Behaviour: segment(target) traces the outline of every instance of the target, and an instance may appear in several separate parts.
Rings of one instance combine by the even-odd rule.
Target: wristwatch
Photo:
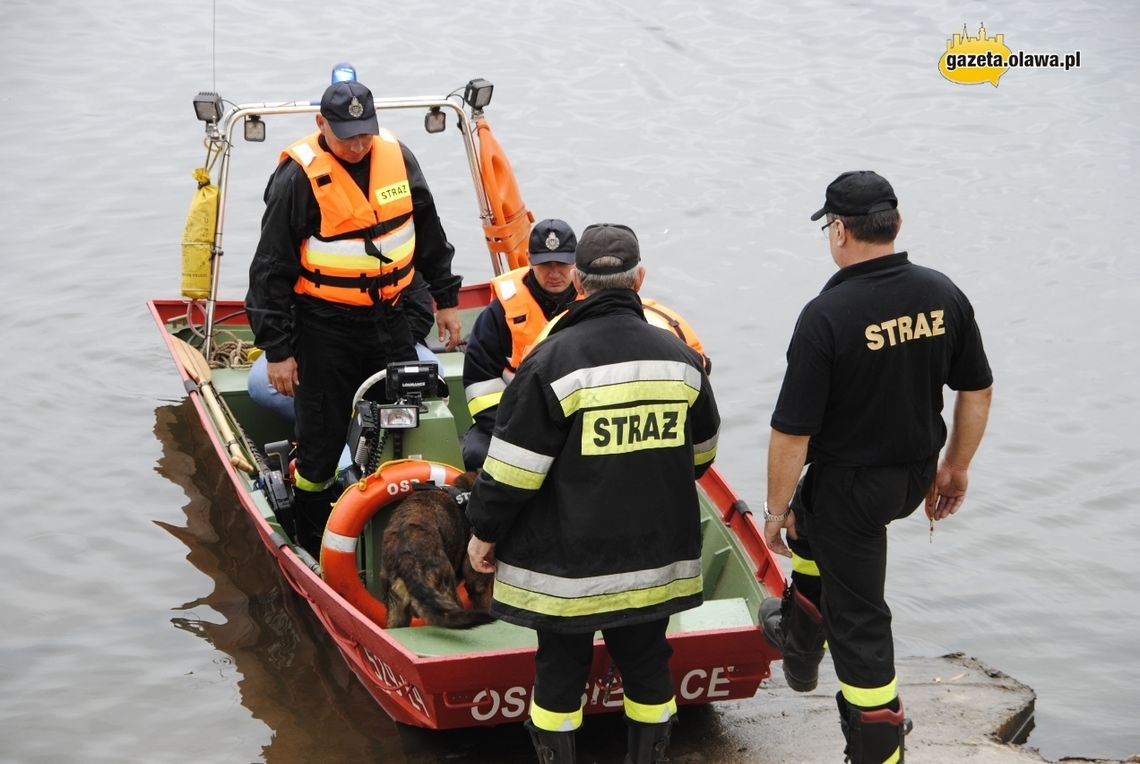
[[[764,518],[765,522],[782,522],[786,519],[788,512],[788,508],[785,508],[784,512],[780,514],[773,514],[769,512],[767,500],[764,501]]]

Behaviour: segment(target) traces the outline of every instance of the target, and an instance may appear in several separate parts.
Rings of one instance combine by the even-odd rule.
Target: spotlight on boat
[[[432,107],[425,116],[424,125],[426,132],[431,134],[443,132],[446,126],[446,115],[441,111],[439,107]]]
[[[386,430],[416,429],[419,425],[419,405],[413,403],[409,405],[381,405],[378,409],[379,426]]]
[[[491,101],[493,89],[493,84],[486,80],[481,78],[471,80],[467,83],[463,97],[463,100],[474,110],[479,111],[485,108]]]
[[[356,71],[353,65],[347,62],[341,62],[334,66],[331,73],[331,84],[347,81],[357,81]]]
[[[198,120],[203,122],[216,124],[220,121],[223,111],[223,103],[221,97],[216,93],[212,92],[202,91],[194,97],[193,102],[196,115]]]
[[[266,126],[264,121],[257,115],[251,115],[246,117],[244,124],[244,137],[246,141],[255,142],[264,142],[266,135]]]

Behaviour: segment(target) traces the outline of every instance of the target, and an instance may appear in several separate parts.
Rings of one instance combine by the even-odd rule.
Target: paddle
[[[208,363],[199,350],[178,337],[172,337],[178,358],[185,371],[197,385],[224,440],[229,454],[230,464],[248,474],[256,474],[255,468],[251,465],[242,452],[240,442],[236,439],[223,407],[228,411],[228,406],[215,389],[211,380],[211,370]]]

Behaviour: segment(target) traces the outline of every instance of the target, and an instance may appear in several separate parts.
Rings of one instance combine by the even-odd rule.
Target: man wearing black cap
[[[463,380],[468,406],[474,422],[463,438],[463,458],[468,470],[480,468],[485,459],[502,394],[513,377],[522,359],[548,321],[578,297],[571,279],[577,240],[574,232],[564,220],[546,219],[533,225],[529,241],[529,265],[500,275],[491,281],[494,298],[477,318],[468,338],[464,356]]]
[[[792,581],[781,600],[765,600],[760,613],[765,634],[783,653],[783,671],[790,687],[803,693],[815,689],[825,638],[830,648],[840,686],[837,699],[848,759],[855,764],[903,761],[903,738],[909,726],[897,693],[890,610],[884,599],[888,523],[911,514],[924,497],[931,522],[957,512],[967,491],[967,469],[985,431],[992,391],[992,376],[972,307],[965,295],[942,273],[910,263],[906,252],[895,252],[894,243],[901,221],[892,185],[872,171],[845,172],[827,187],[825,204],[810,219],[827,218],[822,227],[839,270],[801,313],[787,352],[787,370],[771,422],[765,528],[769,549],[792,558]],[[957,391],[949,443],[940,465],[937,457],[948,436],[942,416],[944,385]],[[787,544],[779,535],[787,528]]]
[[[624,225],[593,225],[584,230],[576,247],[574,283],[587,297],[571,306],[523,361],[502,396],[494,436],[466,511],[474,534],[467,552],[476,570],[496,573],[492,611],[503,620],[537,630],[536,679],[527,727],[541,762],[574,762],[574,733],[583,719],[582,693],[592,665],[594,631],[601,630],[608,650],[622,676],[625,713],[629,727],[629,761],[637,763],[662,761],[676,707],[665,634],[669,616],[702,602],[700,510],[694,479],[706,470],[715,456],[719,416],[701,357],[672,334],[647,324],[637,293],[645,277],[636,236]]]
[[[297,453],[295,480],[296,541],[316,555],[331,507],[337,460],[345,439],[353,394],[361,382],[390,362],[417,359],[401,296],[418,271],[426,279],[437,308],[438,337],[451,349],[459,342],[458,293],[461,278],[450,271],[454,252],[441,226],[432,196],[413,154],[386,130],[379,129],[371,91],[356,80],[330,84],[322,98],[315,132],[286,149],[267,186],[260,240],[251,265],[246,307],[257,345],[266,352],[269,381],[278,392],[295,398]]]

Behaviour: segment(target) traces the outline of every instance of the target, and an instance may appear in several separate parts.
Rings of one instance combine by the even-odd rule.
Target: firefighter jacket
[[[468,339],[464,357],[463,380],[469,410],[475,424],[488,433],[492,431],[501,395],[514,375],[522,357],[551,317],[560,312],[578,296],[572,285],[559,294],[551,294],[541,287],[528,267],[512,270],[497,277],[491,282],[495,298],[477,318]]]
[[[359,326],[373,322],[379,312],[390,310],[391,302],[374,303],[370,297],[359,305],[322,299],[294,290],[303,277],[302,248],[326,238],[324,211],[313,189],[323,182],[310,179],[300,161],[290,156],[282,160],[267,184],[260,238],[250,268],[250,284],[245,303],[257,345],[263,348],[269,361],[280,361],[292,355],[294,321],[298,311],[330,326],[341,326],[343,331],[357,331]],[[371,205],[373,243],[399,230],[415,241],[410,261],[427,282],[437,307],[442,308],[457,306],[460,277],[450,272],[454,251],[441,226],[433,198],[414,155],[403,144],[379,140],[390,159],[400,159],[392,173],[406,176],[412,211],[379,223],[377,205]],[[381,184],[373,175],[378,154],[373,150],[365,159],[352,165],[341,162],[328,152],[322,138],[315,139],[320,156],[307,141],[301,142],[330,165],[329,179],[346,174],[357,191],[345,190],[362,201]],[[369,258],[370,263],[383,264],[381,259]],[[411,233],[402,227],[411,220]],[[332,245],[341,246],[343,242],[333,240]]]
[[[695,478],[705,471],[715,456],[720,416],[699,355],[672,337],[647,323],[635,291],[605,290],[573,304],[544,341],[531,350],[503,395],[489,453],[466,510],[476,537],[496,544],[497,567],[492,611],[504,620],[524,626],[571,633],[633,624],[664,617],[702,603],[700,511]]]

